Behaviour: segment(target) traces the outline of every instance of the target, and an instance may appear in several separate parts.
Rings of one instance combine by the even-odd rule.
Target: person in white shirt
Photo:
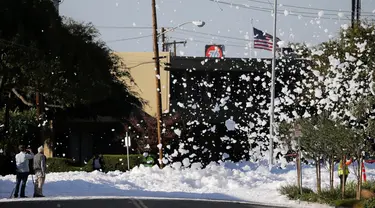
[[[15,157],[17,170],[16,171],[16,185],[14,195],[15,198],[17,198],[19,193],[19,188],[22,180],[22,182],[20,196],[21,198],[25,198],[25,190],[28,177],[30,171],[29,166],[29,160],[32,160],[34,156],[33,152],[29,149],[25,149],[24,145],[20,145],[19,148],[20,153],[18,153]]]

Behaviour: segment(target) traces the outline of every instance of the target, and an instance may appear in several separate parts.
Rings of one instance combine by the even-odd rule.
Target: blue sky
[[[252,36],[252,25],[257,28],[272,33],[272,25],[273,19],[271,12],[273,0],[218,0],[224,2],[236,4],[232,6],[207,0],[157,0],[158,27],[173,27],[185,22],[195,20],[202,20],[207,23],[204,27],[198,28],[191,24],[184,25],[182,29],[167,33],[171,41],[187,39],[187,46],[180,45],[176,48],[178,55],[193,56],[204,56],[204,46],[211,43],[222,44],[226,45],[226,57],[250,57],[249,51],[253,57],[268,57],[272,54],[266,51],[256,50],[249,50],[246,46],[250,42],[245,40]],[[71,17],[79,21],[90,22],[97,26],[100,31],[102,40],[106,41],[111,48],[116,51],[152,51],[152,37],[148,37],[130,40],[117,41],[117,40],[152,34],[151,0],[64,0],[60,7],[60,15]],[[287,42],[306,42],[312,44],[317,44],[337,35],[340,25],[350,23],[351,0],[279,0],[277,33],[278,37]],[[375,18],[375,0],[362,0],[362,16]],[[239,7],[244,4],[246,8]]]

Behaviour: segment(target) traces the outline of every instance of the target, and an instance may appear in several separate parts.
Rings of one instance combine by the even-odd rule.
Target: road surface
[[[37,200],[33,199],[5,201],[0,202],[0,208],[69,208],[103,208],[107,207],[114,208],[179,208],[272,208],[287,208],[285,207],[265,206],[265,205],[234,202],[222,201],[196,200],[180,199],[182,200],[170,199],[137,199],[133,198],[117,199],[112,199],[108,198],[104,199],[67,199],[61,200],[52,198],[48,199]]]

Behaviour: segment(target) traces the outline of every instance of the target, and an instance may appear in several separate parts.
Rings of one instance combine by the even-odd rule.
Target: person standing
[[[44,150],[43,146],[41,146],[38,148],[38,152],[34,157],[33,166],[35,174],[34,191],[34,197],[44,197],[43,192],[43,186],[45,181],[46,173],[46,157],[44,154]]]
[[[145,151],[143,154],[143,162],[142,162],[145,167],[153,167],[154,163],[154,159],[149,153],[149,151]]]
[[[101,171],[104,172],[104,160],[102,156],[103,155],[95,154],[94,158],[93,159],[93,170]]]
[[[21,198],[25,198],[25,190],[28,177],[30,171],[29,166],[29,160],[33,160],[34,155],[31,149],[26,149],[25,146],[21,145],[19,147],[20,154],[19,152],[15,157],[16,163],[16,185],[14,195],[15,198],[17,198],[19,193],[19,188],[22,180],[20,195]]]
[[[352,163],[352,158],[349,160],[346,159],[346,156],[344,156],[344,160],[340,160],[338,170],[338,175],[340,179],[340,187],[343,187],[341,186],[346,185],[346,182],[349,174],[349,170],[348,166]],[[344,161],[346,162],[343,162]]]

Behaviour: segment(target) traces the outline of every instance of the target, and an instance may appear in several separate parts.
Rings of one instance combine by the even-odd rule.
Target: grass
[[[289,185],[283,186],[278,190],[281,194],[286,196],[292,200],[298,200],[316,203],[327,204],[334,206],[347,206],[352,207],[356,204],[359,207],[364,207],[363,203],[364,204],[375,204],[375,200],[365,200],[359,201],[355,199],[356,195],[356,182],[350,182],[346,184],[345,199],[341,199],[341,191],[340,187],[336,187],[332,190],[328,189],[323,189],[320,193],[316,193],[312,190],[308,188],[304,187],[302,191],[302,196],[299,192],[298,186],[294,185]],[[375,192],[375,181],[368,181],[362,185],[362,189],[367,189]]]

